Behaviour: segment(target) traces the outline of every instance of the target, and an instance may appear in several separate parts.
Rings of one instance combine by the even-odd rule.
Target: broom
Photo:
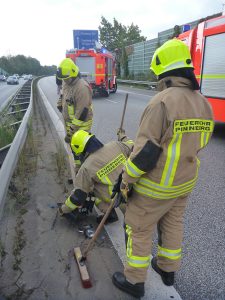
[[[94,244],[105,223],[106,220],[114,206],[115,198],[117,197],[114,197],[111,202],[105,214],[97,228],[94,234],[83,253],[83,255],[82,256],[80,247],[78,247],[74,248],[74,253],[78,266],[82,283],[82,284],[84,288],[88,288],[92,287],[91,281],[88,273],[87,268],[85,264],[86,258],[87,260],[87,255],[90,250]]]

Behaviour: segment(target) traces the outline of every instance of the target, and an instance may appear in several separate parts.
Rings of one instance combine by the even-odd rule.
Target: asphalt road
[[[0,81],[0,111],[2,110],[7,103],[10,97],[14,95],[17,90],[26,82],[23,78],[20,78],[19,80],[19,84],[17,85],[7,85],[7,83],[5,82]]]
[[[183,257],[181,270],[176,275],[176,282],[175,287],[183,300],[220,300],[225,299],[225,226],[225,219],[224,215],[225,209],[225,174],[224,170],[225,162],[225,125],[221,124],[217,124],[211,141],[207,148],[200,153],[201,165],[198,182],[191,196],[190,197],[184,220],[184,228]],[[124,127],[127,133],[131,138],[135,137],[136,132],[141,115],[146,105],[155,92],[151,91],[125,87],[120,86],[116,94],[112,94],[107,98],[97,98],[93,99],[94,113],[94,122],[93,131],[99,139],[105,142],[116,138],[116,129],[119,127],[126,93],[129,92],[129,96],[125,118]],[[55,109],[57,100],[56,86],[54,77],[41,79],[40,85],[43,91]]]
[[[94,117],[93,132],[100,139],[104,142],[107,142],[113,139],[117,139],[116,133],[117,129],[120,125],[126,93],[129,92],[127,108],[125,114],[124,125],[125,130],[126,128],[126,133],[132,138],[134,138],[136,133],[137,128],[139,123],[140,117],[143,111],[149,100],[155,93],[154,91],[142,90],[140,89],[119,87],[116,94],[110,94],[109,98],[99,97],[94,97],[93,102]],[[61,113],[59,113],[56,107],[57,100],[58,98],[55,80],[53,77],[48,77],[40,80],[42,90],[50,102],[57,112],[57,113],[61,118]]]

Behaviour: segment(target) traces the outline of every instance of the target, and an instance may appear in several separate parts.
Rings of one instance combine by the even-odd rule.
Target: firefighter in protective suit
[[[95,137],[95,135],[83,130],[79,130],[72,136],[71,143],[71,147],[77,156],[83,154],[84,160],[75,178],[75,188],[65,202],[59,209],[61,215],[70,213],[75,210],[91,206],[89,204],[86,200],[89,194],[94,194],[95,198],[95,205],[105,214],[111,200],[112,189],[116,180],[121,172],[126,160],[129,156],[133,145],[133,141],[128,139],[123,131],[118,132],[119,141],[112,141],[104,145]],[[115,209],[113,209],[105,222],[110,223],[117,221],[118,219]],[[103,216],[103,214],[96,219],[99,224]]]
[[[151,64],[151,69],[158,77],[158,94],[154,96],[145,109],[142,116],[132,152],[125,165],[119,192],[127,201],[127,206],[125,216],[126,244],[126,253],[127,259],[123,274],[119,272],[114,273],[112,280],[118,288],[136,297],[144,296],[144,284],[150,262],[154,270],[159,273],[163,282],[168,286],[173,285],[175,272],[179,269],[181,263],[183,230],[183,217],[188,197],[196,184],[200,162],[197,156],[199,151],[206,146],[212,134],[214,125],[212,111],[210,105],[205,97],[198,92],[199,86],[194,74],[189,49],[183,42],[177,39],[173,39],[168,41],[155,51]],[[152,236],[155,225],[157,225],[158,233],[158,249],[157,256],[150,261]],[[127,193],[133,190],[131,195],[127,200]]]
[[[90,131],[92,126],[93,119],[92,100],[92,91],[90,86],[85,80],[81,78],[78,66],[69,58],[65,58],[60,64],[57,70],[57,79],[63,81],[62,88],[62,95],[57,104],[57,108],[62,112],[65,124],[66,133],[65,142],[70,143],[72,135],[78,130],[82,129],[83,130]],[[77,169],[79,169],[81,163],[79,157],[75,157],[75,164]]]

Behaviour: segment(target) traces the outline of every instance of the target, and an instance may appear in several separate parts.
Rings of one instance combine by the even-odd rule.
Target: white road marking
[[[119,90],[117,91],[125,94],[129,93],[127,94],[132,94],[140,96],[149,97],[151,97],[151,95],[141,94],[133,92],[121,90]]]
[[[112,100],[106,99],[106,101],[114,103],[119,103],[117,102]]]

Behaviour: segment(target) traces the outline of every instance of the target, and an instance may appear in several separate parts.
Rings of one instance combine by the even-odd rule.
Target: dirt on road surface
[[[89,289],[84,289],[81,284],[78,268],[73,256],[73,248],[79,246],[83,249],[88,242],[83,233],[78,233],[78,227],[87,224],[92,224],[96,229],[95,213],[87,217],[83,216],[78,219],[77,224],[57,215],[57,202],[64,201],[73,187],[67,184],[67,180],[70,176],[68,169],[67,155],[64,150],[52,125],[35,88],[34,89],[34,106],[33,115],[26,144],[21,154],[17,168],[13,176],[8,193],[3,217],[0,224],[0,299],[26,299],[35,300],[50,299],[55,300],[84,299],[133,299],[115,288],[111,281],[112,274],[123,269],[122,264],[113,247],[105,231],[100,235],[95,246],[88,256],[87,264],[93,287]]]

